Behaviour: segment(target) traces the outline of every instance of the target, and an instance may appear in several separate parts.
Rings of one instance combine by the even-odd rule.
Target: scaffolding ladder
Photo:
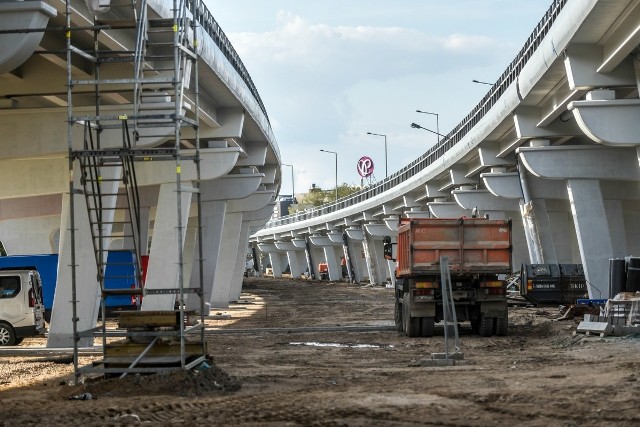
[[[123,3],[113,3],[109,7],[121,9],[118,22],[96,19],[90,29],[93,33],[93,47],[74,43],[73,33],[87,31],[87,27],[73,28],[71,0],[66,0],[68,149],[70,177],[79,172],[79,180],[70,179],[70,208],[72,311],[74,342],[74,369],[77,381],[81,373],[92,372],[109,374],[150,373],[168,370],[191,369],[206,358],[201,276],[199,289],[185,288],[182,231],[183,214],[180,201],[184,191],[196,192],[198,233],[201,238],[200,215],[200,176],[199,107],[197,33],[198,9],[194,8],[190,15],[185,0],[174,0],[171,18],[149,18],[149,10],[146,0],[129,0]],[[151,161],[174,161],[176,170],[175,183],[177,196],[178,260],[166,260],[178,264],[178,288],[150,290],[143,286],[142,254],[146,251],[147,241],[141,241],[140,200],[136,174],[136,163]],[[78,330],[77,289],[82,284],[76,273],[76,233],[90,233],[95,257],[100,294],[101,326],[82,331]],[[172,312],[151,313],[158,328],[145,328],[145,317],[127,312],[121,323],[132,325],[131,329],[116,331],[107,328],[107,299],[117,296],[125,296],[139,302],[143,295],[172,294],[178,297],[177,309]],[[139,366],[144,357],[157,351],[161,342],[168,338],[179,341],[179,365]],[[103,360],[86,367],[78,367],[78,344],[81,338],[102,336]],[[112,28],[135,33],[135,45],[131,50],[115,51],[104,48],[100,37],[103,30]],[[128,348],[126,362],[110,363],[111,337],[124,337],[137,344]],[[75,114],[74,100],[86,95],[86,91],[78,91],[77,87],[92,87],[96,110],[91,114]],[[107,245],[115,232],[124,240],[131,255],[127,260],[112,260]],[[72,75],[73,61],[77,56],[94,64],[94,72],[90,79],[74,79]],[[75,210],[76,196],[84,195],[89,221],[89,230],[76,228]],[[103,106],[102,97],[105,92],[116,93],[130,101],[124,112]],[[195,188],[183,188],[181,180],[182,161],[194,162],[196,171]],[[194,128],[195,154],[184,155],[181,148],[182,128],[187,126]],[[105,64],[124,66],[131,72],[130,77],[101,78],[101,67]],[[185,313],[185,295],[190,292],[200,298],[200,322],[194,321],[193,313]],[[192,72],[194,84],[193,117],[187,117],[184,105],[184,95],[189,86]],[[74,146],[73,134],[76,127],[82,127],[83,143],[81,147]],[[104,134],[120,133],[121,144],[105,143]],[[131,287],[115,288],[110,284],[118,280],[131,281]],[[186,335],[200,332],[200,343],[188,343]],[[198,237],[200,270],[202,271],[202,241]],[[128,272],[125,276],[111,273],[124,269]],[[164,141],[163,146],[154,146],[151,141]]]

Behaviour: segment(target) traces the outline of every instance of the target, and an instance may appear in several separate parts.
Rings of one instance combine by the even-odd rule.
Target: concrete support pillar
[[[315,253],[313,245],[310,242],[308,236],[305,239],[305,257],[307,265],[307,270],[310,278],[315,279],[319,278],[317,269],[318,259]]]
[[[605,205],[598,180],[582,179],[568,179],[567,184],[569,198],[584,270],[588,284],[589,298],[608,298],[608,277],[609,259],[614,256],[612,237],[607,219]]]
[[[50,216],[40,217],[11,218],[0,221],[0,232],[1,240],[6,250],[8,255],[21,255],[42,254],[57,253],[59,248],[59,242],[51,238],[55,231],[60,229],[60,214]],[[11,203],[8,199],[4,204]],[[83,204],[85,200],[79,199]],[[59,207],[62,202],[58,202]]]
[[[521,202],[521,212],[525,229],[525,234],[529,248],[530,258],[532,263],[557,263],[557,259],[552,232],[546,205],[545,199],[533,199],[528,203]],[[533,246],[538,244],[541,251],[541,259],[537,258],[537,254]]]
[[[640,203],[626,202],[627,207],[624,213],[624,218],[626,241],[627,255],[636,254],[640,254]]]
[[[365,237],[363,243],[365,254],[370,283],[376,285],[385,285],[389,275],[388,270],[389,270],[387,261],[384,257],[382,249],[382,238],[378,238],[367,233],[365,233]]]
[[[370,251],[369,246],[370,244],[374,244],[372,238],[369,242],[370,236],[365,236],[362,242],[366,265],[368,278],[370,284],[374,284],[378,283],[378,277],[375,259],[375,255]]]
[[[261,259],[262,253],[259,249],[257,244],[255,243],[251,243],[251,249],[253,260],[253,264],[257,269],[258,270],[253,272],[259,277],[263,276],[262,275],[262,270]],[[256,230],[252,230],[253,233]]]
[[[221,248],[222,233],[227,202],[225,201],[202,202],[201,217],[203,258],[203,297],[205,304],[205,316],[209,313],[212,294],[214,275],[218,261],[218,254]],[[190,278],[189,287],[198,289],[200,281],[200,274],[198,262],[192,263],[192,271]],[[200,310],[200,305],[199,298],[192,294],[187,298],[187,310]]]
[[[548,214],[551,234],[553,237],[553,243],[558,263],[579,263],[579,255],[576,259],[575,253],[580,251],[574,251],[575,241],[575,228],[571,219],[571,213],[567,211],[549,211]]]
[[[356,274],[355,269],[355,263],[353,260],[354,255],[353,250],[353,245],[347,233],[343,231],[342,235],[343,247],[342,245],[343,253],[341,263],[342,265],[342,260],[344,260],[344,266],[341,265],[342,273],[346,280],[353,282],[357,282]]]
[[[181,222],[178,221],[176,185],[172,184],[161,184],[152,239],[150,256],[145,285],[145,289],[174,289],[180,287],[180,280],[183,280],[183,286],[187,287],[184,281],[184,271],[187,267],[186,264],[179,266],[180,252],[183,251],[192,196],[193,192],[185,191],[181,192]],[[164,310],[174,310],[176,296],[172,294],[162,294],[160,295],[146,295],[143,300],[141,309],[145,311]],[[184,182],[183,187],[192,186],[192,183]],[[183,274],[180,278],[180,270],[181,266]],[[182,241],[182,246],[178,245]]]
[[[350,241],[349,245],[351,253],[353,267],[355,278],[356,283],[361,283],[369,278],[368,274],[367,265],[365,257],[364,252],[362,241]]]
[[[529,253],[527,245],[527,240],[525,236],[522,219],[516,216],[512,220],[512,267],[513,271],[519,271],[523,263],[530,263]]]
[[[311,257],[316,280],[320,280],[320,276],[318,271],[318,267],[320,263],[325,262],[325,258],[324,252],[321,247],[318,247],[312,244],[310,244],[311,253]]]
[[[307,267],[306,262],[304,251],[298,250],[291,250],[287,251],[287,255],[291,273],[291,278],[300,278],[302,274],[303,274]]]
[[[341,246],[341,234],[333,235],[333,239],[327,236],[317,235],[313,235],[309,237],[312,246],[316,252],[320,252],[320,256],[313,257],[318,263],[323,262],[327,263],[329,280],[334,281],[340,280],[342,276],[342,272],[340,262],[340,258],[342,253]],[[320,279],[320,276],[316,270],[316,279]],[[323,259],[325,261],[319,261],[319,259]],[[314,268],[317,270],[317,264]],[[334,240],[338,240],[337,244]]]
[[[191,287],[191,276],[195,270],[198,270],[198,278],[199,276],[199,262],[200,254],[198,253],[197,240],[197,235],[198,231],[197,226],[197,218],[192,217],[189,218],[184,241],[183,260],[184,267],[183,272],[183,282],[185,287]],[[188,301],[195,299],[198,305],[196,311],[200,312],[199,298],[194,294],[186,294],[185,299],[188,306]],[[195,287],[199,288],[199,281]]]
[[[555,180],[565,180],[582,263],[588,283],[590,297],[608,298],[608,260],[626,248],[614,249],[614,245],[619,245],[623,239],[624,221],[620,206],[617,202],[605,203],[603,199],[603,185],[608,187],[606,193],[612,200],[621,199],[636,191],[639,172],[635,149],[626,147],[613,148],[596,145],[592,146],[571,146],[518,148],[519,156],[525,166],[534,176]],[[592,118],[602,125],[600,131],[617,133],[618,129],[615,125],[620,117],[616,118],[600,110],[601,116]],[[607,186],[610,181],[630,181],[636,183],[629,186],[619,182],[612,186]],[[637,135],[629,135],[627,131],[632,128],[626,126],[624,137],[633,137],[637,142]],[[610,197],[621,189],[625,189],[619,197]],[[624,118],[625,123],[635,122],[628,116]],[[594,105],[593,114],[598,108]]]
[[[74,201],[75,235],[76,290],[77,330],[82,331],[95,327],[100,305],[100,287],[97,278],[97,267],[95,257],[95,251],[91,237],[91,226],[84,196],[76,195]],[[61,232],[57,281],[47,344],[48,347],[73,347],[73,322],[71,318],[73,310],[72,297],[72,272],[71,245],[70,196],[65,193],[63,197],[60,227]],[[103,220],[106,224],[103,229],[103,243],[107,249],[110,240],[114,211],[116,196],[103,197]],[[119,183],[114,178],[120,177],[121,167],[104,168],[102,172],[104,180],[101,185],[101,190],[107,194],[115,194]],[[77,161],[74,166],[74,188],[81,188],[79,166]],[[79,346],[90,346],[93,342],[93,338],[83,338],[78,342]],[[106,262],[106,250],[104,254]]]
[[[149,226],[150,212],[150,207],[146,206],[141,206],[139,210],[140,220],[139,240],[140,248],[140,255],[148,255]],[[124,233],[126,237],[123,240],[122,250],[134,250],[134,241],[132,237],[131,225],[127,223],[124,228]],[[128,218],[129,215],[127,211],[125,214]]]
[[[377,223],[373,222],[364,225],[365,230],[363,242],[364,249],[370,276],[370,281],[372,284],[385,285],[394,273],[394,268],[390,267],[389,263],[384,257],[383,244],[383,240],[386,235],[392,238],[397,237],[397,230],[390,229],[386,223]]]
[[[609,225],[609,230],[611,235],[613,252],[613,257],[618,258],[625,257],[631,253],[627,250],[626,235],[626,230],[622,202],[621,200],[603,200],[607,221]]]
[[[96,324],[99,308],[100,293],[97,278],[97,268],[91,236],[89,231],[90,227],[85,200],[82,195],[75,195],[74,205],[76,236],[75,243],[76,263],[76,293],[78,325],[78,330],[81,331],[93,328]],[[64,194],[62,202],[62,211],[60,227],[62,231],[60,239],[57,280],[47,343],[48,348],[73,347],[72,292],[71,248],[70,199],[69,194]],[[93,345],[93,338],[81,338],[78,344],[81,348]]]
[[[270,252],[269,255],[270,262],[273,273],[273,278],[282,278],[282,273],[285,267],[282,262],[282,258],[280,252]]]
[[[341,252],[338,247],[334,246],[324,246],[323,249],[328,267],[329,273],[329,281],[338,281],[342,279],[342,271],[340,262]]]
[[[360,227],[350,227],[345,230],[349,239],[348,241],[355,278],[356,283],[361,283],[369,278],[365,253],[363,246],[364,232]]]
[[[229,301],[235,301],[239,299],[241,293],[248,250],[248,243],[250,227],[250,221],[243,221],[241,225],[238,241],[238,245],[235,268],[235,271],[232,277],[229,297]]]
[[[388,282],[392,284],[391,285],[395,287],[395,274],[396,262],[391,260],[386,260],[389,273],[389,277]]]
[[[210,303],[211,307],[222,308],[227,308],[229,305],[229,298],[231,287],[232,279],[235,272],[236,258],[238,254],[239,238],[241,232],[243,215],[241,212],[227,213],[224,218],[224,222],[222,230],[221,249],[218,254],[217,266],[214,277],[213,286]]]

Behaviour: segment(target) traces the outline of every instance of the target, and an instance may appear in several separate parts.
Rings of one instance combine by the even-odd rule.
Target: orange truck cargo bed
[[[511,220],[493,220],[469,218],[451,219],[427,218],[423,219],[403,219],[398,231],[397,271],[398,277],[414,275],[440,274],[440,256],[448,256],[451,274],[480,274],[484,273],[499,274],[508,274],[512,272],[511,254],[512,250],[511,239]]]

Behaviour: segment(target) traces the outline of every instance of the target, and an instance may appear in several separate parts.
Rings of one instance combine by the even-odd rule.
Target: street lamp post
[[[337,152],[328,150],[320,149],[321,152],[330,153],[334,154],[335,158],[335,200],[337,203],[338,199],[338,180],[337,175],[338,177],[337,170],[338,170],[337,161],[338,155],[337,157]]]
[[[291,171],[292,187],[292,201],[294,205],[295,203],[295,189],[294,172],[293,165],[289,164],[284,164],[283,162],[282,166],[286,166],[291,167]]]
[[[384,134],[380,134],[369,132],[367,132],[368,135],[372,135],[377,136],[384,137],[385,155],[385,177],[388,177],[388,165],[387,146],[387,136]]]
[[[437,132],[423,127],[415,123],[411,123],[411,127],[413,128],[422,129],[426,131],[430,132],[439,136],[440,137],[444,137],[444,136]]]
[[[437,136],[437,141],[440,142],[439,121],[439,117],[438,113],[428,112],[426,111],[416,110],[416,112],[424,114],[435,115],[436,117],[436,131],[438,135]]]

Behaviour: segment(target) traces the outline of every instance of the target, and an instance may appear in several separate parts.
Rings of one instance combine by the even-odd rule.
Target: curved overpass
[[[5,183],[0,190],[0,238],[9,255],[59,254],[58,276],[48,346],[72,346],[70,267],[68,130],[67,117],[66,2],[60,0],[0,2],[0,131],[5,136],[0,142],[0,175]],[[193,128],[184,128],[179,141],[185,155],[194,148],[197,135],[201,143],[201,185],[204,271],[205,305],[224,306],[239,296],[250,229],[263,226],[271,214],[281,181],[280,154],[264,105],[245,66],[203,1],[188,1],[186,14],[198,23],[194,39],[198,40],[199,101],[196,105],[195,73],[185,68],[185,84],[180,105],[187,119],[199,119],[198,136]],[[141,162],[137,169],[142,221],[143,255],[148,254],[147,288],[177,288],[181,276],[185,287],[196,286],[200,276],[194,249],[197,245],[195,192],[185,191],[180,201],[184,212],[182,240],[176,231],[175,162]],[[74,114],[91,114],[99,103],[102,114],[135,115],[133,93],[121,81],[132,78],[134,63],[125,57],[136,48],[136,27],[131,2],[119,0],[71,0],[71,45],[80,52],[96,49],[123,60],[106,61],[100,65],[100,80],[114,82],[97,95],[91,85],[74,87],[72,101]],[[77,269],[83,283],[78,292],[79,331],[94,326],[98,308],[96,266],[88,225],[81,222],[88,214],[76,205],[77,229]],[[139,129],[138,147],[159,148],[175,146],[174,126]],[[172,0],[148,0],[146,12],[151,26],[165,24],[172,16]],[[73,55],[70,69],[73,81],[98,79],[90,55]],[[140,109],[153,114],[165,113],[171,106],[167,94],[143,94]],[[127,231],[113,226],[105,244],[112,249],[128,249]],[[167,298],[145,297],[143,309],[173,309],[173,294]],[[104,129],[101,135],[103,147],[122,145],[120,130]],[[197,176],[194,164],[185,164],[181,173],[183,185],[188,189]],[[73,127],[71,139],[74,150],[83,147],[82,126]],[[167,74],[158,64],[145,58],[144,69],[160,77]],[[184,254],[183,274],[178,276],[175,249]],[[163,35],[148,33],[147,42],[162,42]],[[188,307],[196,307],[196,302],[188,298]],[[101,27],[96,37],[92,28]],[[114,207],[122,201],[113,199]]]
[[[398,215],[448,217],[471,216],[473,210],[490,217],[511,217],[514,221],[514,265],[517,270],[521,263],[582,263],[594,297],[608,296],[608,259],[638,253],[640,207],[638,203],[638,158],[636,148],[640,143],[640,101],[638,97],[640,66],[638,51],[640,40],[640,3],[636,0],[555,0],[516,57],[473,110],[434,147],[387,179],[337,202],[271,221],[251,237],[258,248],[269,255],[276,275],[287,262],[296,276],[324,261],[328,264],[331,280],[340,278],[340,258],[345,254],[351,261],[354,280],[382,284],[393,279],[393,267],[381,255],[381,236],[395,234]]]

